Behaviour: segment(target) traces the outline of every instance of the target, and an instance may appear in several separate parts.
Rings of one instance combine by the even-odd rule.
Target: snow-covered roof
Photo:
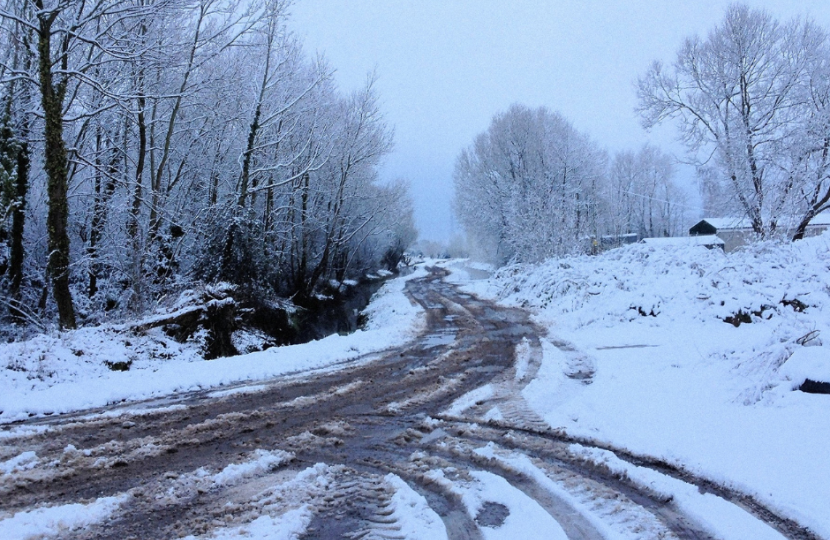
[[[705,218],[702,220],[708,223],[719,231],[724,230],[752,229],[752,223],[750,219],[745,217],[726,217],[722,218]]]
[[[690,246],[688,245],[702,246],[725,245],[724,241],[715,235],[704,235],[700,236],[676,237],[644,238],[641,243],[657,246]]]

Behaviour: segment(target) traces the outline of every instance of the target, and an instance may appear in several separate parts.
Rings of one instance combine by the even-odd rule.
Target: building
[[[730,252],[750,242],[756,236],[749,218],[726,217],[727,218],[704,218],[689,229],[690,236],[709,236],[716,235],[723,240],[724,244],[723,248],[725,252]],[[815,236],[823,232],[830,227],[830,211],[814,217],[805,232],[805,236]],[[793,225],[783,229],[789,237],[794,233],[796,226]],[[781,222],[792,223],[799,222],[794,218],[792,219],[782,219]]]
[[[636,233],[624,233],[626,234],[606,235],[600,237],[599,247],[603,250],[606,250],[624,246],[625,245],[633,244],[639,241],[641,237]]]
[[[705,218],[690,228],[689,233],[690,237],[709,236],[717,235],[724,243],[723,248],[725,252],[730,252],[747,243],[753,238],[754,234],[751,224],[751,221],[747,218],[725,217],[727,218]]]

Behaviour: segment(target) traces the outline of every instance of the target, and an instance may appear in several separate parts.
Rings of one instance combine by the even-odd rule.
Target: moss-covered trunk
[[[44,14],[39,17],[38,43],[39,63],[39,79],[44,117],[44,158],[47,177],[48,212],[47,219],[48,245],[49,253],[48,268],[52,281],[52,292],[57,305],[60,328],[76,328],[74,308],[69,284],[70,242],[68,234],[68,202],[67,198],[68,178],[67,153],[63,137],[62,120],[62,104],[65,91],[65,80],[55,87],[53,80],[51,53],[51,29],[55,14]]]

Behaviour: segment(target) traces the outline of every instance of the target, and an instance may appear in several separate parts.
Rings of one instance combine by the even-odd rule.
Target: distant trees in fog
[[[606,235],[619,235],[632,232],[645,236],[665,236],[679,233],[683,225],[683,193],[674,183],[674,169],[670,157],[649,146],[637,152],[623,152],[614,157],[609,170],[607,153],[592,139],[579,131],[563,116],[543,108],[532,109],[518,104],[494,117],[487,131],[477,136],[470,147],[462,151],[456,162],[454,210],[474,245],[498,263],[513,259],[531,261],[590,250]]]
[[[635,233],[641,238],[671,236],[677,236],[685,233],[687,226],[687,199],[685,191],[676,185],[674,158],[655,147],[647,145],[636,152],[630,151],[622,151],[616,154],[608,171],[608,181],[605,193],[606,200],[605,209],[607,213],[602,221],[607,234],[616,235]]]

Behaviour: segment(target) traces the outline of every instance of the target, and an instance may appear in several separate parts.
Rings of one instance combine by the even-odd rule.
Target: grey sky
[[[492,116],[515,102],[557,110],[612,152],[651,142],[677,154],[673,129],[661,129],[650,134],[643,131],[633,110],[636,103],[634,83],[655,58],[670,62],[686,36],[705,33],[721,20],[729,0],[645,0],[635,1],[585,0],[297,0],[292,9],[291,28],[303,38],[307,51],[324,53],[337,72],[336,79],[345,91],[361,86],[368,72],[377,68],[378,88],[389,123],[395,127],[395,148],[380,171],[384,178],[406,177],[411,183],[421,238],[447,240],[453,231],[450,207],[455,156],[480,132],[486,129]],[[806,14],[830,30],[830,2],[826,0],[758,0],[745,2],[754,7],[762,7],[783,20]]]

